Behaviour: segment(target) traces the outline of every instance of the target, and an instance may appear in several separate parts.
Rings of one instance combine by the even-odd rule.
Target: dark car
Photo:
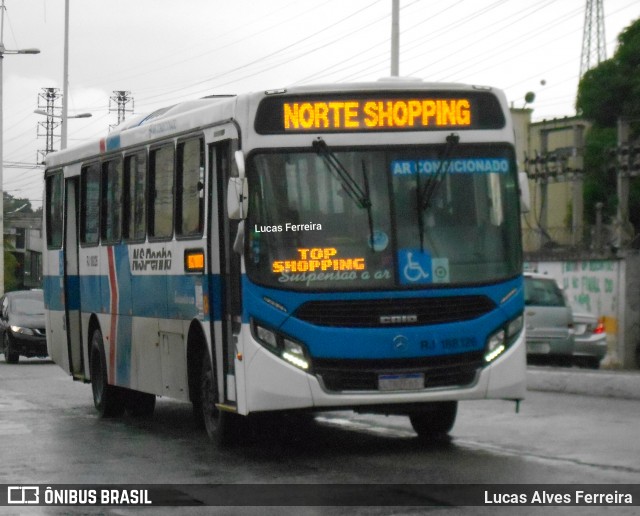
[[[16,291],[7,293],[0,299],[0,349],[4,352],[6,363],[17,363],[20,355],[27,357],[44,357],[48,356],[45,327],[45,312],[42,291],[30,290],[28,291]]]

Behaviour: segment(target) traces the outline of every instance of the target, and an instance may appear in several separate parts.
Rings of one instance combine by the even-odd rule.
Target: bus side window
[[[63,218],[61,215],[63,212],[63,197],[62,193],[63,181],[62,171],[59,170],[46,177],[46,220],[47,242],[47,248],[52,249],[58,249],[62,247],[63,224]]]
[[[201,138],[196,138],[178,144],[177,165],[177,187],[178,185],[176,208],[176,235],[181,236],[197,236],[202,234],[204,223],[204,144]]]
[[[123,199],[123,237],[129,241],[144,241],[146,234],[146,153],[142,152],[125,157],[124,170]]]
[[[99,163],[93,163],[82,168],[81,177],[81,242],[85,245],[97,245],[99,240],[100,216],[100,167]]]
[[[151,151],[150,155],[149,182],[149,228],[149,236],[153,239],[170,239],[173,232],[174,167],[174,147],[172,143]]]
[[[104,243],[119,243],[121,234],[122,197],[122,162],[120,158],[103,163],[102,170],[103,175],[102,182],[103,193],[102,198],[103,203],[101,235]]]

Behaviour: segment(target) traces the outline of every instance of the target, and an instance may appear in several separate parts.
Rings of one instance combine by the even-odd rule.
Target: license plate
[[[528,352],[533,353],[548,354],[550,351],[550,344],[541,342],[535,343],[528,343],[527,348]]]
[[[409,374],[391,374],[379,375],[378,380],[378,389],[381,391],[394,391],[415,390],[424,389],[425,383],[425,378],[423,373],[413,373]]]

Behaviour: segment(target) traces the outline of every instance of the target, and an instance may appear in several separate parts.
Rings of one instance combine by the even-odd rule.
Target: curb
[[[629,399],[640,399],[640,372],[622,371],[605,371],[599,370],[595,371],[557,368],[527,367],[527,389],[533,391],[543,391]]]

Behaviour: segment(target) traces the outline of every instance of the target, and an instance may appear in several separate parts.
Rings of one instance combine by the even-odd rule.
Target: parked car
[[[551,361],[564,365],[571,365],[575,346],[572,310],[569,305],[562,291],[554,279],[544,275],[525,273],[525,309],[526,341],[528,361],[532,363],[543,361]]]
[[[27,357],[46,357],[48,354],[46,341],[44,304],[42,291],[34,290],[16,291],[7,293],[0,299],[0,347],[4,354],[7,363],[18,363],[20,355]]]
[[[595,315],[575,309],[573,311],[573,318],[575,343],[574,352],[574,363],[593,368],[598,368],[607,351],[607,336],[604,325]]]

